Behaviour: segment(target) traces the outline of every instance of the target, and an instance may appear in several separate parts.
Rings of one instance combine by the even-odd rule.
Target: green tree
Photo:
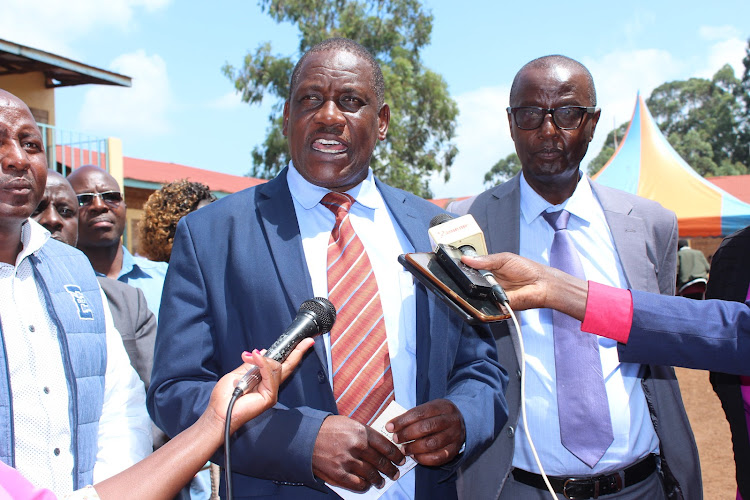
[[[619,144],[623,139],[628,127],[629,123],[626,122],[609,132],[601,150],[598,154],[589,164],[587,169],[588,175],[593,175],[599,171],[609,160],[614,154],[616,150],[615,143]]]
[[[492,168],[485,174],[484,181],[485,186],[488,188],[504,182],[512,177],[521,170],[521,165],[520,160],[515,152],[509,155],[505,158],[500,160],[494,164]]]
[[[740,82],[735,89],[735,96],[738,102],[738,111],[741,123],[738,129],[734,160],[750,168],[750,117],[750,86],[750,39],[749,37],[745,56],[743,59],[744,71]]]
[[[270,43],[263,44],[246,56],[240,69],[228,64],[223,67],[224,74],[233,81],[244,102],[258,105],[266,95],[276,99],[271,113],[265,141],[252,151],[253,165],[249,175],[264,178],[272,178],[288,163],[289,157],[286,142],[281,132],[283,103],[289,93],[289,81],[295,61],[307,50],[320,41],[336,36],[346,37],[357,41],[371,51],[381,65],[386,83],[386,101],[392,109],[388,140],[377,145],[371,164],[376,175],[385,182],[425,197],[431,196],[429,181],[432,174],[442,174],[446,180],[458,150],[453,142],[458,111],[457,103],[449,96],[446,82],[441,76],[425,67],[419,53],[430,42],[433,18],[430,12],[424,10],[419,0],[259,0],[260,8],[278,23],[289,22],[297,26],[300,32],[299,51],[292,56],[273,54]]]

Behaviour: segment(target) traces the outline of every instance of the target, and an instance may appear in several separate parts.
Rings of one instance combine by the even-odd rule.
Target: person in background
[[[730,426],[736,470],[736,479],[738,487],[737,500],[750,500],[750,377],[711,371],[709,378],[713,388],[720,400]],[[750,299],[750,226],[736,232],[724,239],[712,258],[711,271],[706,290],[706,299],[719,299],[745,303]]]
[[[450,211],[472,214],[484,233],[491,253],[507,251],[607,284],[675,295],[677,224],[675,215],[655,202],[595,183],[580,169],[600,116],[593,77],[585,66],[566,56],[552,55],[533,60],[518,70],[511,87],[506,117],[522,171],[508,181],[481,194],[446,207]],[[519,314],[527,363],[525,384],[528,429],[544,469],[559,497],[572,492],[576,498],[656,499],[676,495],[694,499],[702,493],[698,453],[673,368],[620,362],[615,341],[579,335],[581,325],[549,310],[529,310]],[[501,364],[514,374],[506,394],[510,410],[508,422],[491,447],[459,474],[459,490],[464,498],[543,499],[549,495],[521,420],[521,373],[513,340],[518,333],[508,321],[493,325]]]
[[[142,291],[113,279],[99,276],[97,278],[110,306],[115,326],[121,337],[132,366],[136,371],[148,390],[153,360],[153,353],[156,330],[156,318],[149,309]],[[45,191],[42,199],[31,217],[50,232],[52,238],[75,247],[78,236],[78,202],[75,193],[66,178],[52,169],[48,170]]]
[[[301,359],[303,354],[313,343],[313,339],[304,339],[293,351],[283,364],[262,356],[257,350],[243,353],[242,358],[246,363],[220,379],[213,388],[208,406],[196,423],[178,435],[169,443],[135,465],[108,479],[91,486],[87,486],[65,496],[65,500],[118,500],[124,498],[159,500],[170,500],[223,442],[226,414],[229,401],[238,380],[252,365],[259,366],[261,381],[256,388],[238,399],[232,411],[230,432],[234,432],[242,425],[270,408],[277,400],[279,384],[289,376]],[[11,467],[0,463],[0,498],[18,500],[53,500],[59,498],[51,491],[37,488]]]
[[[90,165],[80,167],[68,175],[68,180],[76,193],[79,201],[79,230],[77,247],[87,256],[98,275],[116,279],[143,291],[150,309],[158,319],[163,285],[168,266],[165,262],[154,262],[142,257],[132,255],[122,244],[121,239],[125,229],[127,208],[117,181],[106,171],[96,166]]]
[[[153,261],[169,262],[177,224],[182,217],[216,200],[209,187],[203,184],[182,179],[165,185],[160,189],[151,194],[143,207],[144,213],[139,225],[139,253]]]
[[[63,494],[108,477],[137,462],[151,453],[150,421],[145,410],[144,386],[130,364],[113,322],[109,308],[89,262],[81,252],[50,237],[50,233],[30,217],[42,200],[46,185],[47,165],[42,136],[28,107],[20,99],[0,89],[0,333],[4,347],[0,353],[0,426],[0,461],[15,468],[35,484]]]
[[[709,276],[710,266],[702,251],[690,248],[688,240],[684,239],[679,239],[678,245],[677,290],[679,295],[694,299],[703,299],[704,295],[705,285]],[[682,291],[683,287],[698,279],[703,288],[699,288],[695,293],[686,293]]]
[[[216,200],[207,185],[182,179],[165,185],[151,194],[143,207],[144,214],[138,226],[139,241],[138,246],[139,253],[152,262],[169,262],[177,224],[182,217]],[[218,491],[219,466],[213,464],[198,474],[190,486],[190,497],[194,500],[203,500],[208,493]],[[166,435],[159,431],[154,434],[155,445],[160,445],[166,441]]]

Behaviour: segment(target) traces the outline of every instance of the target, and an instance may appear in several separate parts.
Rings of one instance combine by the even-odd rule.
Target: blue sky
[[[242,103],[220,69],[226,62],[239,67],[246,53],[269,40],[275,53],[295,56],[298,45],[297,30],[289,24],[275,25],[254,1],[231,0],[210,2],[192,0],[39,0],[2,0],[0,38],[35,47],[133,77],[133,88],[85,86],[57,90],[57,127],[122,138],[125,156],[171,162],[239,175],[250,171],[250,151],[264,139],[271,100],[255,107]],[[705,2],[692,1],[570,2],[533,2],[424,0],[434,16],[432,43],[422,54],[426,65],[443,76],[460,110],[456,141],[460,151],[447,184],[436,178],[431,185],[436,197],[470,195],[483,190],[483,174],[497,161],[513,151],[504,110],[512,77],[523,64],[538,56],[559,52],[577,59],[589,67],[595,79],[603,116],[585,162],[597,154],[610,128],[630,119],[638,89],[645,95],[665,81],[710,75],[728,62],[740,77],[741,62],[750,32],[750,2],[744,0]]]

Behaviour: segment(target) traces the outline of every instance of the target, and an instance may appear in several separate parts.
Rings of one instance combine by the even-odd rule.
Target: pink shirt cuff
[[[604,337],[609,338],[621,343],[627,343],[632,323],[633,313],[633,302],[630,290],[612,287],[589,281],[588,286],[588,295],[584,320],[581,325],[581,330],[588,333],[592,333]]]

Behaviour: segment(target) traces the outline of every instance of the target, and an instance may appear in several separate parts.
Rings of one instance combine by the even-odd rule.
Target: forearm
[[[543,307],[551,308],[564,313],[580,321],[583,321],[587,310],[588,289],[588,282],[584,280],[571,276],[556,269],[548,268],[549,278],[549,285],[547,289],[547,296],[546,301]]]
[[[222,426],[208,422],[208,417],[204,416],[151,455],[128,469],[94,486],[102,500],[123,498],[124,495],[131,498],[172,499],[183,486],[189,482],[222,443]]]

